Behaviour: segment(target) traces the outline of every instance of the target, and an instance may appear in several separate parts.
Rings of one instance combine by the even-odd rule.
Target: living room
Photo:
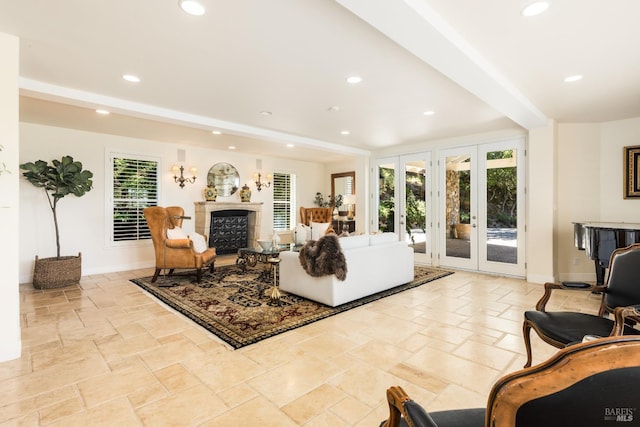
[[[354,327],[351,332],[334,319],[325,322],[330,339],[313,326],[264,346],[235,354],[196,330],[163,313],[157,319],[150,316],[155,309],[144,305],[146,327],[158,333],[143,340],[148,350],[177,351],[171,340],[192,350],[199,345],[221,360],[219,365],[229,369],[216,384],[204,356],[195,361],[183,355],[160,362],[145,354],[145,362],[162,371],[173,362],[199,372],[197,382],[223,391],[219,394],[201,393],[216,400],[212,407],[228,410],[227,421],[249,402],[280,420],[282,407],[297,402],[295,421],[352,425],[385,418],[381,383],[406,377],[420,364],[435,366],[453,354],[461,372],[477,368],[468,362],[481,353],[479,383],[459,381],[450,371],[446,385],[433,369],[428,372],[429,383],[413,388],[423,400],[442,408],[474,402],[481,405],[489,385],[500,374],[522,367],[523,350],[520,332],[522,311],[533,306],[541,291],[540,283],[556,280],[594,281],[593,262],[573,245],[573,221],[638,222],[638,199],[623,199],[623,147],[639,145],[640,115],[636,101],[600,120],[557,120],[551,114],[544,125],[529,129],[511,123],[495,129],[413,140],[395,146],[348,150],[329,161],[316,161],[313,155],[295,159],[273,152],[244,152],[227,149],[224,135],[216,136],[205,130],[215,147],[183,141],[119,135],[108,126],[109,117],[100,117],[102,129],[73,128],[54,115],[35,118],[20,110],[34,99],[53,96],[49,87],[37,92],[37,81],[24,77],[19,70],[22,43],[11,28],[0,27],[0,55],[6,65],[0,74],[2,120],[0,162],[11,172],[0,175],[2,227],[7,249],[0,263],[3,287],[0,293],[0,318],[6,327],[0,333],[0,361],[17,358],[21,347],[29,352],[41,351],[49,364],[56,358],[46,347],[63,343],[47,339],[62,322],[63,335],[73,343],[79,320],[68,313],[55,319],[55,301],[19,301],[19,289],[30,281],[35,256],[49,256],[55,252],[50,213],[43,194],[21,178],[20,163],[71,155],[94,173],[94,188],[82,198],[64,200],[60,206],[63,253],[82,254],[87,288],[103,306],[83,319],[87,324],[110,317],[109,309],[132,312],[141,297],[127,289],[127,275],[146,275],[154,262],[153,246],[145,242],[131,246],[111,244],[109,237],[109,180],[110,156],[115,153],[157,158],[162,204],[184,206],[187,216],[193,216],[193,202],[202,201],[207,172],[216,162],[227,162],[238,168],[241,184],[249,184],[253,202],[263,202],[262,236],[272,233],[272,189],[257,190],[253,179],[256,171],[294,173],[297,178],[297,206],[312,206],[315,192],[330,193],[330,174],[355,170],[358,190],[356,217],[358,232],[376,231],[370,223],[376,207],[369,200],[374,188],[370,168],[376,158],[420,152],[431,152],[434,159],[445,148],[487,144],[513,137],[527,138],[526,279],[497,277],[460,271],[431,289],[413,292],[342,318]],[[317,369],[319,374],[289,395],[279,389],[274,408],[269,401],[269,382],[287,374]],[[89,393],[86,385],[65,387],[63,395],[49,401],[56,405],[71,401],[69,413],[79,414],[85,410],[76,390]],[[175,164],[197,169],[197,181],[178,187],[171,168]],[[301,415],[308,406],[303,397],[325,396],[331,403],[312,419]],[[108,360],[126,371],[136,351],[124,351],[116,358],[114,346],[101,342],[101,350],[114,352]],[[91,413],[106,402],[118,406],[122,415],[131,412],[128,403],[102,396],[89,404]],[[1,365],[2,379],[33,372],[14,361]],[[147,388],[131,391],[124,386],[116,395],[134,399],[145,393],[162,395],[151,380]],[[92,378],[91,369],[104,373],[104,364],[92,359],[94,350],[89,348],[90,359],[76,385]],[[130,346],[141,322],[123,323],[122,340]],[[20,320],[27,322],[32,326],[42,321],[42,328],[21,338]],[[74,300],[65,296],[65,307],[93,303],[88,295]],[[553,352],[543,344],[535,343],[538,362]],[[35,383],[46,379],[40,375],[27,384],[33,392],[24,399],[39,395]],[[51,418],[43,418],[42,423],[63,419],[68,413],[51,410]],[[594,309],[593,298],[566,303]],[[375,366],[374,385],[364,382],[371,364]],[[475,321],[481,325],[480,338],[469,336]],[[107,290],[116,291],[125,302],[120,307]],[[395,358],[412,362],[398,367],[391,362]],[[193,422],[204,422],[221,414],[207,412],[207,417]],[[104,322],[99,326],[111,334],[114,326]],[[368,329],[368,324],[386,322],[390,325]],[[176,329],[160,331],[163,320]],[[322,357],[331,358],[336,366],[327,367]],[[186,230],[193,229],[193,219],[184,221]],[[44,394],[59,389],[53,386],[41,389]],[[305,368],[295,359],[304,353]],[[375,392],[361,390],[358,381]],[[258,377],[243,376],[242,368]],[[160,112],[153,119],[169,119]],[[314,150],[313,144],[295,148]],[[125,94],[116,100],[126,105]],[[573,98],[569,88],[562,96]],[[267,373],[273,365],[283,368]],[[374,361],[373,352],[384,355]],[[36,409],[23,415],[34,417]],[[496,353],[499,365],[490,357]],[[479,299],[477,307],[468,302]],[[498,294],[510,294],[502,300]]]

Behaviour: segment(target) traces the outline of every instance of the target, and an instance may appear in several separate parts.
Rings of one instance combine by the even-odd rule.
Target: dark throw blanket
[[[300,249],[299,260],[302,267],[308,274],[314,277],[318,277],[333,274],[342,282],[346,279],[347,268],[345,258],[340,246],[338,236],[334,234],[328,234],[321,237],[316,241],[309,241]]]

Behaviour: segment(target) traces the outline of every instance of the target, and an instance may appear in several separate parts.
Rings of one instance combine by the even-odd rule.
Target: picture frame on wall
[[[623,189],[624,199],[635,198],[640,198],[640,146],[623,147],[624,163],[624,169],[623,167],[624,175],[624,187]]]

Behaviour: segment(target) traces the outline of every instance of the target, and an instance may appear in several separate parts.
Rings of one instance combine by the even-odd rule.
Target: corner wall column
[[[0,260],[0,326],[0,362],[18,358],[21,354],[20,308],[19,287],[19,175],[19,92],[18,88],[19,68],[19,39],[11,35],[0,33],[0,58],[2,62],[0,69],[0,141],[3,147],[0,153],[0,169],[5,165],[7,172],[0,172],[0,233],[3,237],[2,242],[5,249]]]

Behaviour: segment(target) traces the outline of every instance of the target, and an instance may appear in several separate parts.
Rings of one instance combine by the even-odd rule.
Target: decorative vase
[[[279,244],[281,240],[279,235],[275,229],[273,230],[272,239],[272,247],[273,249],[277,249]]]
[[[213,186],[207,186],[204,191],[205,200],[208,201],[216,201],[217,195],[217,189]]]
[[[246,184],[241,188],[240,193],[241,202],[250,202],[251,196],[251,191],[249,187]]]

